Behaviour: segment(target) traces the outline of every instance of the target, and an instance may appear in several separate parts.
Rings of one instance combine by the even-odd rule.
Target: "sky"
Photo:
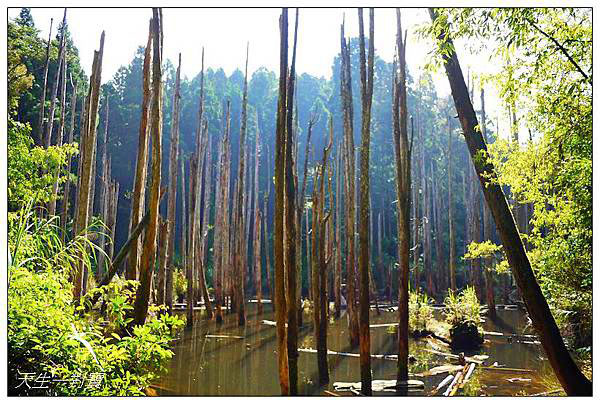
[[[249,74],[263,66],[277,73],[279,69],[279,37],[278,20],[281,10],[277,8],[163,8],[164,56],[175,64],[180,51],[182,55],[182,75],[192,78],[201,70],[201,48],[205,47],[205,67],[222,68],[229,75],[237,68],[243,68],[247,40],[249,44]],[[132,59],[138,46],[145,45],[148,33],[148,26],[152,13],[151,8],[68,8],[67,19],[73,40],[79,51],[82,65],[89,77],[94,50],[98,48],[101,31],[106,31],[102,78],[103,83],[109,81],[120,66],[128,64]],[[333,57],[339,53],[340,25],[344,17],[346,36],[358,36],[358,9],[328,8],[300,8],[296,72],[331,78]],[[417,79],[425,64],[433,43],[417,36],[415,29],[430,20],[426,9],[411,8],[402,10],[402,28],[408,30],[406,58],[409,71]],[[396,27],[395,8],[375,8],[375,47],[377,55],[391,63],[394,54]],[[486,54],[472,55],[458,41],[456,47],[464,74],[469,67],[477,73],[494,73],[497,67]],[[50,18],[54,18],[53,37],[65,10],[61,8],[32,8],[31,13],[42,38],[47,38]],[[500,109],[495,88],[486,88],[486,111],[491,118],[497,116]],[[440,70],[432,76],[439,96],[449,95],[450,90],[444,70]],[[289,26],[291,47],[295,10],[290,9]],[[20,8],[8,8],[8,18],[17,18]],[[368,11],[364,10],[365,30],[368,34]],[[499,113],[502,127],[505,114]]]

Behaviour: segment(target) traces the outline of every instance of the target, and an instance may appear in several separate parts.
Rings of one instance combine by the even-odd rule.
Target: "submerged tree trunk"
[[[154,7],[152,20],[153,54],[152,83],[154,96],[152,102],[151,114],[152,138],[152,182],[150,190],[149,207],[150,217],[148,226],[145,234],[140,262],[140,274],[139,279],[140,283],[137,290],[133,313],[134,317],[134,324],[143,325],[145,321],[148,309],[152,277],[152,266],[156,248],[156,238],[159,209],[159,190],[161,179],[162,135],[162,21],[162,10]]]
[[[346,222],[347,242],[347,258],[346,262],[347,282],[347,307],[349,318],[349,334],[351,347],[359,345],[359,332],[358,319],[356,311],[355,280],[355,208],[356,204],[355,191],[355,167],[353,121],[352,92],[351,79],[350,56],[349,42],[346,42],[344,31],[344,24],[342,24],[341,31],[341,55],[340,76],[341,82],[340,86],[342,103],[345,145],[346,183],[346,197],[347,218]]]
[[[284,216],[284,186],[286,114],[288,55],[288,10],[284,8],[279,20],[280,30],[280,61],[278,107],[276,133],[275,162],[275,187],[274,240],[275,292],[275,311],[278,354],[279,382],[282,395],[288,395],[290,391],[288,365],[286,325],[287,316],[285,292],[284,247]]]
[[[449,45],[450,53],[443,55],[445,68],[460,121],[473,163],[477,172],[487,204],[492,213],[510,266],[522,295],[533,324],[539,335],[543,347],[558,379],[568,395],[592,395],[592,383],[580,371],[568,352],[547,302],[538,284],[504,194],[496,179],[494,168],[490,162],[476,157],[487,152],[487,148],[465,85],[460,65],[451,40],[442,33],[437,39],[443,45]],[[430,15],[433,22],[437,19],[437,12],[430,8]]]
[[[102,64],[105,34],[102,32],[100,40],[99,50],[94,52],[94,58],[92,66],[92,74],[90,78],[90,83],[84,115],[84,126],[81,128],[83,141],[81,146],[82,156],[80,161],[81,171],[80,181],[77,204],[77,218],[74,234],[85,234],[88,225],[89,215],[89,209],[90,191],[92,180],[92,168],[95,163],[94,159],[95,155],[94,150],[96,142],[96,122],[98,111],[98,103],[100,91]],[[81,260],[74,277],[74,301],[78,302],[83,293],[85,293],[84,274],[85,265]]]
[[[452,176],[452,167],[451,163],[452,151],[452,132],[450,126],[450,118],[447,116],[448,132],[448,151],[447,155],[448,163],[448,213],[449,235],[449,262],[448,266],[449,270],[449,281],[452,292],[456,292],[456,280],[455,257],[455,249],[454,230],[453,215],[452,192],[452,186],[451,182]]]
[[[296,200],[293,170],[293,151],[294,147],[293,130],[293,115],[296,51],[298,24],[298,8],[296,8],[294,40],[290,70],[288,78],[286,96],[287,102],[285,142],[285,175],[284,184],[285,188],[284,199],[285,208],[284,235],[284,266],[287,278],[287,321],[288,325],[287,334],[287,345],[289,376],[289,395],[298,395],[298,353],[297,349],[298,341],[298,316],[297,305],[296,246],[295,242],[296,238]]]
[[[369,273],[370,275],[369,244],[370,191],[369,176],[370,130],[374,72],[374,9],[370,8],[369,19],[370,23],[368,61],[368,67],[365,52],[365,43],[363,21],[363,9],[358,8],[359,24],[360,60],[361,84],[362,112],[361,151],[360,190],[361,194],[360,204],[359,242],[360,250],[359,259],[360,281],[360,324],[359,328],[360,344],[361,393],[365,395],[372,395],[371,387],[370,338],[369,320],[370,302]]]
[[[162,279],[165,281],[162,285],[159,281],[159,301],[167,302],[168,309],[172,312],[172,287],[174,266],[176,218],[177,178],[179,151],[179,122],[180,100],[181,53],[179,53],[178,65],[176,73],[175,83],[175,87],[173,95],[173,104],[170,133],[170,143],[169,166],[169,188],[167,200],[167,217],[166,224],[168,237],[163,240],[166,245],[166,260],[160,260],[160,270],[163,275]]]
[[[398,311],[399,315],[398,336],[398,350],[397,383],[400,384],[408,379],[408,313],[409,275],[410,235],[411,177],[410,173],[412,140],[409,145],[407,126],[406,64],[405,60],[406,44],[406,31],[403,39],[402,34],[400,9],[396,9],[397,19],[397,36],[396,34],[398,68],[395,73],[393,93],[393,129],[396,163],[397,203],[398,218],[397,222],[399,275],[398,280]]]
[[[144,54],[142,96],[141,116],[138,134],[138,147],[135,177],[132,198],[131,209],[130,230],[135,228],[139,222],[144,211],[145,201],[145,191],[146,185],[149,135],[150,129],[149,122],[149,118],[152,96],[151,82],[152,68],[152,23],[151,21],[147,43]],[[131,280],[136,280],[137,276],[142,242],[138,239],[133,245],[128,257],[128,261],[126,275],[126,279]]]

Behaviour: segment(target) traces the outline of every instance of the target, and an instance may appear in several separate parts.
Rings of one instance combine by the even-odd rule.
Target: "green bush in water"
[[[475,348],[483,343],[483,337],[479,326],[481,318],[480,312],[481,308],[474,287],[468,287],[457,295],[450,291],[444,302],[445,306],[444,313],[446,320],[450,325],[451,347],[457,349],[464,349]]]
[[[187,292],[187,281],[184,273],[182,269],[175,268],[173,272],[173,300],[182,303],[183,299]]]
[[[132,327],[130,331],[118,331],[129,322],[132,295],[124,289],[133,286],[130,282],[117,282],[101,289],[102,297],[98,304],[104,307],[104,317],[93,311],[83,315],[84,307],[74,303],[69,275],[77,262],[77,253],[85,253],[84,262],[93,261],[86,250],[85,238],[77,238],[63,243],[54,226],[55,218],[41,219],[32,214],[29,206],[9,218],[9,248],[13,259],[8,271],[8,328],[7,332],[8,374],[8,391],[10,395],[89,396],[120,396],[143,395],[146,388],[166,370],[166,365],[173,354],[169,347],[175,332],[185,323],[176,317],[165,315],[156,316],[157,307],[151,307],[149,317],[145,325]],[[89,298],[89,294],[83,298],[83,304]]]
[[[409,330],[414,333],[422,333],[429,330],[430,324],[433,318],[433,309],[430,303],[430,300],[426,294],[422,293],[420,294],[411,290],[409,297]]]

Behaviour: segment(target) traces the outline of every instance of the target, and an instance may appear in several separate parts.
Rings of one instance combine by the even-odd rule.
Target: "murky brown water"
[[[261,324],[261,319],[274,320],[270,304],[265,305],[265,313],[257,319],[254,304],[247,304],[247,323],[245,327],[238,327],[235,314],[228,315],[219,327],[214,321],[196,320],[194,327],[183,332],[174,347],[174,356],[170,364],[168,374],[157,383],[159,395],[185,395],[212,396],[223,395],[268,396],[280,394],[278,379],[275,326]],[[505,367],[532,370],[528,373],[485,370],[479,365],[461,395],[528,395],[548,391],[547,381],[555,379],[540,345],[515,342],[509,343],[504,337],[486,337],[489,341],[478,351],[465,354],[484,354],[489,356],[482,366],[489,366],[495,362]],[[317,360],[315,353],[299,352],[299,390],[301,395],[322,395],[324,390],[334,391],[333,381],[354,382],[360,381],[359,358],[334,355],[328,355],[331,383],[327,386],[319,387],[315,382],[317,378]],[[449,363],[449,359],[426,350],[443,349],[439,345],[435,347],[427,339],[418,341],[410,340],[410,353],[418,359],[410,367],[411,374],[417,374],[433,367]],[[483,326],[484,330],[515,334],[531,333],[531,330],[524,331],[527,316],[520,310],[498,310],[498,319],[493,323],[488,318]],[[328,328],[328,349],[339,352],[359,352],[350,348],[348,342],[347,316],[343,316],[338,320],[332,321]],[[373,354],[396,354],[396,333],[386,327],[371,328],[371,350]],[[385,359],[372,359],[373,379],[396,379],[396,361]],[[299,348],[315,348],[311,316],[304,314],[304,324],[299,333]],[[411,376],[425,383],[425,389],[409,393],[417,395],[428,395],[447,374],[425,377]],[[397,313],[384,311],[378,317],[373,309],[371,313],[371,324],[383,324],[397,321]],[[224,335],[243,338],[229,338],[217,337]],[[436,317],[441,316],[440,312],[436,310]]]

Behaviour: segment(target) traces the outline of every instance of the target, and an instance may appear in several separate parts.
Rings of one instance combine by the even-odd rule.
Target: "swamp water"
[[[247,319],[245,327],[238,327],[236,314],[225,315],[222,325],[203,319],[204,312],[195,311],[196,320],[194,326],[183,331],[174,345],[174,355],[168,367],[168,374],[162,377],[154,387],[159,395],[218,396],[222,395],[245,396],[275,396],[280,394],[278,377],[276,329],[273,325],[265,324],[261,320],[274,320],[272,305],[264,304],[264,315],[256,316],[256,304],[246,304]],[[486,335],[486,341],[480,350],[464,353],[468,356],[479,354],[489,356],[482,365],[477,365],[470,380],[457,395],[498,396],[531,395],[556,389],[557,381],[539,343],[510,341],[506,336]],[[359,357],[328,355],[330,382],[328,386],[317,386],[317,353],[299,351],[298,368],[299,394],[304,395],[323,395],[325,390],[335,392],[333,382],[360,382]],[[430,337],[417,340],[410,339],[410,352],[416,359],[409,367],[411,378],[424,381],[425,389],[410,391],[408,395],[428,395],[446,377],[447,373],[430,376],[418,376],[423,372],[436,366],[456,363],[456,360],[430,351],[458,354],[437,340]],[[530,334],[532,330],[526,330],[527,316],[522,310],[498,309],[496,320],[484,319],[483,330],[505,334]],[[347,314],[329,323],[328,330],[328,350],[359,353],[358,348],[351,350],[348,343]],[[397,336],[395,327],[370,328],[372,354],[396,354]],[[397,360],[371,358],[373,380],[395,380]],[[304,313],[304,326],[299,331],[299,348],[315,349],[311,314]],[[397,313],[382,309],[379,317],[373,309],[370,314],[371,325],[397,322]],[[486,369],[495,362],[503,367],[517,370]],[[435,318],[441,318],[441,310],[435,310]],[[374,395],[394,395],[394,392],[385,392]],[[351,394],[338,392],[341,396]],[[446,387],[436,394],[441,395]]]

